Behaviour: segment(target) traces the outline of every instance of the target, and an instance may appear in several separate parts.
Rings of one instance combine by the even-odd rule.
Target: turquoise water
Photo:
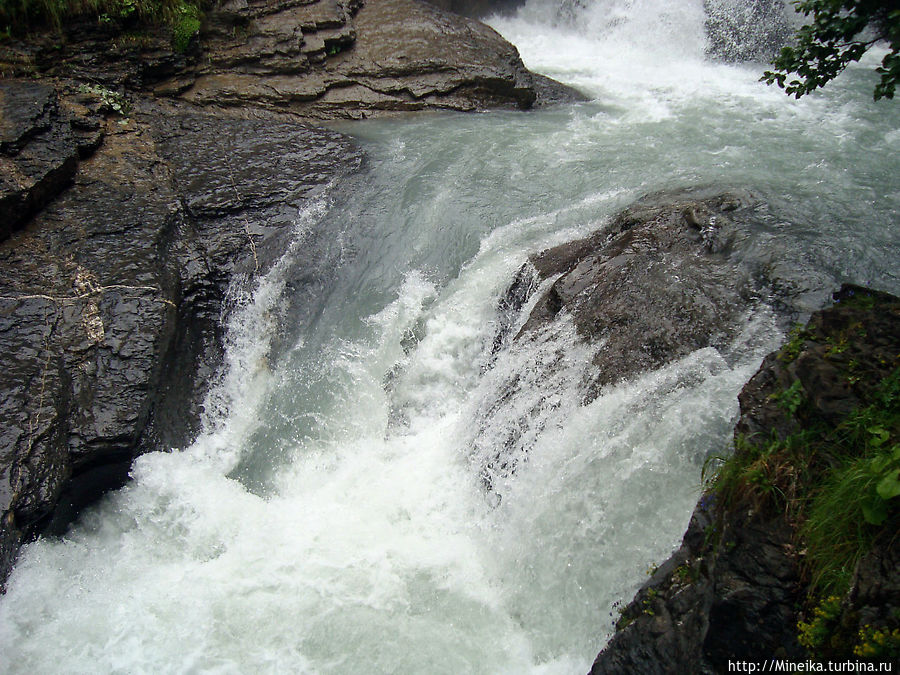
[[[614,388],[584,407],[581,382],[593,354],[562,320],[533,342],[506,349],[489,368],[499,298],[528,254],[599,228],[609,216],[646,192],[700,185],[750,187],[770,202],[771,220],[756,236],[782,251],[770,264],[808,266],[818,299],[843,280],[899,292],[900,108],[893,102],[871,103],[871,59],[817,95],[797,102],[757,82],[761,65],[723,65],[704,60],[701,2],[606,1],[566,19],[552,2],[532,2],[516,17],[491,22],[519,48],[528,66],[581,88],[592,101],[529,113],[437,114],[344,126],[369,153],[368,172],[351,194],[324,195],[297,215],[296,244],[232,315],[225,369],[208,403],[206,430],[189,448],[141,457],[131,483],[91,512],[63,539],[39,541],[25,548],[0,606],[0,649],[10,672],[578,673],[586,671],[611,630],[613,603],[630,597],[649,569],[677,545],[697,496],[703,459],[726,445],[737,410],[736,393],[783,334],[766,308],[748,308],[748,324],[729,359],[710,348]],[[287,324],[292,262],[316,227],[335,232],[343,250],[323,310],[298,330]],[[529,459],[488,494],[480,481],[481,461],[502,446],[513,426],[524,431],[516,449]]]

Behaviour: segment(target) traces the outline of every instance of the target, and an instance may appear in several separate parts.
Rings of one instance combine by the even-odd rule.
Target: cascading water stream
[[[797,102],[757,82],[760,66],[711,62],[707,58],[702,0],[610,0],[589,4],[530,1],[516,17],[492,20],[532,68],[578,86],[596,100],[534,113],[432,116],[349,126],[372,158],[363,189],[320,198],[298,215],[296,243],[231,316],[225,370],[209,401],[207,429],[189,449],[147,454],[135,462],[132,482],[89,512],[64,538],[37,541],[24,549],[0,605],[0,651],[10,672],[585,673],[611,628],[613,603],[630,596],[648,569],[676,546],[698,494],[702,461],[726,446],[737,409],[736,394],[783,333],[767,307],[747,307],[747,326],[727,355],[708,348],[615,387],[583,406],[583,376],[593,355],[564,317],[533,340],[490,353],[500,321],[497,302],[528,254],[590,232],[643,192],[699,184],[749,185],[767,197],[773,216],[754,240],[785,252],[771,266],[803,264],[820,272],[809,287],[848,280],[898,292],[900,188],[900,113],[869,101],[872,81],[863,63],[821,95]],[[286,323],[292,261],[303,254],[304,232],[325,227],[347,244],[322,314],[298,335]],[[516,459],[517,471],[494,475],[486,491],[482,466],[499,450]],[[269,348],[275,330],[289,334],[276,353]]]

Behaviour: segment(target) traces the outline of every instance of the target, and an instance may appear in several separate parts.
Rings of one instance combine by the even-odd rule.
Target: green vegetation
[[[737,437],[733,455],[723,461],[705,499],[716,504],[720,514],[732,509],[750,508],[769,516],[783,514],[794,529],[794,546],[800,553],[808,596],[806,617],[797,624],[798,640],[814,658],[894,659],[900,655],[900,615],[883,624],[861,627],[849,590],[857,563],[878,543],[886,545],[896,536],[900,522],[900,366],[900,355],[890,351],[873,352],[860,348],[867,335],[863,322],[848,315],[846,323],[832,325],[831,335],[817,335],[810,328],[796,327],[778,356],[782,389],[768,395],[774,414],[782,420],[769,436]],[[819,392],[806,391],[795,372],[807,371],[807,354],[824,361],[822,373],[847,387],[844,408],[820,408]],[[879,312],[877,294],[856,292],[842,298],[842,305]]]
[[[764,72],[762,80],[770,84],[776,84],[790,94],[798,98],[823,86],[837,76],[849,63],[858,61],[875,43],[883,40],[888,43],[890,51],[876,69],[881,79],[874,89],[874,99],[893,98],[900,77],[900,0],[794,0],[795,10],[812,20],[797,31],[795,45],[784,48],[773,62],[775,70]],[[797,79],[787,80],[789,74],[797,74]]]
[[[870,548],[876,538],[889,532],[900,511],[900,430],[900,371],[898,367],[886,377],[873,390],[866,404],[853,411],[835,425],[817,419],[784,438],[772,437],[761,442],[743,438],[737,439],[735,452],[719,469],[714,488],[723,503],[734,505],[748,500],[758,508],[784,510],[795,525],[806,554],[805,560],[812,590],[817,593],[840,593],[846,592],[854,565]],[[787,416],[796,417],[806,403],[799,381],[795,381],[789,388],[771,397]]]
[[[186,50],[192,38],[200,28],[202,12],[200,4],[192,0],[0,0],[0,32],[9,37],[14,35],[21,36],[33,30],[49,29],[60,33],[68,20],[95,17],[99,24],[167,26],[172,30],[172,43],[176,51],[182,52]]]
[[[811,652],[818,652],[824,647],[835,647],[831,643],[835,636],[842,611],[840,596],[830,595],[825,598],[814,608],[812,619],[808,622],[798,621],[798,642]]]
[[[887,630],[874,628],[867,624],[858,634],[857,643],[852,650],[856,656],[867,659],[894,660],[900,658],[900,629]]]
[[[191,38],[199,31],[201,24],[201,14],[200,9],[196,5],[180,3],[177,7],[174,21],[172,21],[173,38],[173,46],[176,51],[182,53],[186,51],[189,45]]]
[[[78,87],[78,92],[90,94],[98,98],[101,104],[100,111],[107,113],[113,113],[127,117],[130,113],[132,108],[128,100],[120,93],[99,85],[89,85],[83,84]]]

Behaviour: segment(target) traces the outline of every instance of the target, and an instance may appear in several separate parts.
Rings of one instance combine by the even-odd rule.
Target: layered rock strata
[[[35,73],[100,83],[107,88],[140,90],[247,117],[256,108],[291,113],[314,119],[359,118],[382,114],[431,109],[472,111],[496,107],[526,109],[545,101],[577,100],[582,96],[572,89],[526,70],[516,49],[492,29],[478,21],[447,13],[419,0],[380,0],[364,4],[359,0],[232,0],[208,10],[201,30],[183,54],[173,50],[168,30],[84,23],[71,27],[62,43],[57,35],[27,44],[13,42],[0,48],[0,71],[19,77]]]
[[[219,359],[224,301],[228,284],[263,273],[284,249],[293,232],[299,208],[328,184],[358,168],[361,154],[343,135],[295,123],[213,118],[187,111],[159,110],[143,104],[128,117],[102,118],[103,149],[79,164],[71,185],[0,247],[0,363],[4,394],[0,404],[0,547],[4,577],[21,539],[43,523],[62,528],[81,505],[125,480],[132,457],[143,450],[184,445],[196,429],[201,398]],[[35,107],[46,102],[47,90],[22,82],[18,97],[31,96]],[[322,247],[310,240],[307,272],[315,278]],[[71,143],[58,150],[60,157],[75,149]]]

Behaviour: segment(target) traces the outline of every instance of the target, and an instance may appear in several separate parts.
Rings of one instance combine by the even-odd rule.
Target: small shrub
[[[793,416],[801,405],[805,399],[804,391],[800,380],[795,380],[789,388],[780,393],[772,394],[772,399],[776,401],[779,407],[785,410],[789,416]]]
[[[895,660],[900,658],[900,629],[874,628],[867,624],[858,632],[858,643],[853,647],[853,652],[856,656],[867,659],[888,659]]]
[[[173,47],[177,52],[182,53],[186,51],[189,46],[191,39],[198,33],[201,26],[201,17],[199,8],[195,5],[186,3],[178,6],[175,18],[172,24],[173,35],[172,40]]]
[[[131,105],[124,95],[99,85],[91,85],[81,84],[78,89],[79,92],[89,94],[100,99],[101,104],[100,108],[102,112],[119,114],[127,117],[131,111]]]
[[[798,642],[813,654],[818,653],[822,648],[828,646],[837,626],[841,611],[841,597],[834,595],[829,595],[813,610],[813,618],[809,623],[801,621],[797,623],[798,633]]]
[[[786,363],[791,363],[798,357],[805,343],[814,336],[801,324],[795,324],[792,328],[789,334],[789,341],[778,351],[778,359]]]

